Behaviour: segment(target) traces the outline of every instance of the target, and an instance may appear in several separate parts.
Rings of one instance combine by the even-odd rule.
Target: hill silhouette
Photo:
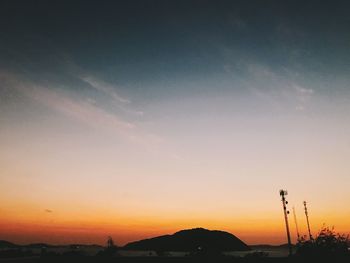
[[[14,248],[19,246],[15,244],[4,240],[0,240],[0,248]]]
[[[249,246],[232,234],[223,231],[213,230],[209,230],[202,228],[194,228],[196,229],[182,230],[172,235],[165,235],[129,243],[123,247],[124,249],[133,250],[143,250],[166,251],[196,251],[200,249],[210,250],[231,251],[245,251],[250,250]]]

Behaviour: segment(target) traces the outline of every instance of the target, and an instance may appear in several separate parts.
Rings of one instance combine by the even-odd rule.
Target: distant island
[[[144,251],[148,250],[159,251],[186,251],[209,250],[232,251],[246,251],[250,250],[250,247],[238,238],[232,234],[227,232],[215,230],[209,230],[202,228],[193,228],[195,229],[182,230],[171,235],[165,235],[129,243],[123,247],[127,250],[135,250]]]

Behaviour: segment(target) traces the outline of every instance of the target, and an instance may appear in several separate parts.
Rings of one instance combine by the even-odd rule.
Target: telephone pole
[[[287,236],[289,251],[289,255],[292,255],[292,248],[290,234],[289,226],[288,221],[288,217],[289,211],[287,210],[287,206],[288,202],[285,198],[285,196],[289,193],[285,190],[280,190],[279,192],[282,199],[281,199],[283,206],[284,215],[286,227]]]
[[[303,202],[304,206],[305,215],[306,217],[308,230],[309,236],[310,241],[313,241],[313,239],[310,228],[309,219],[308,214],[307,205],[306,201]]]

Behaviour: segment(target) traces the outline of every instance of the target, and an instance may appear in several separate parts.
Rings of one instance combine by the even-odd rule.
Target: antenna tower
[[[313,239],[310,228],[309,219],[308,214],[307,205],[306,201],[303,202],[304,206],[304,209],[307,222],[309,237],[310,241],[313,241]]]
[[[297,241],[300,242],[300,237],[298,225],[297,220],[296,214],[294,206],[293,207],[293,212],[295,224],[297,236]]]
[[[287,236],[289,251],[289,255],[292,255],[292,248],[290,234],[289,226],[288,221],[288,217],[289,211],[287,210],[287,206],[288,202],[285,197],[288,193],[286,190],[280,190],[279,192],[282,199],[281,199],[283,206],[284,215],[286,227]]]

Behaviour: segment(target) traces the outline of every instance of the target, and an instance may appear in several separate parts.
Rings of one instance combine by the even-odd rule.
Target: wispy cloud
[[[161,140],[158,136],[145,132],[134,123],[121,117],[115,112],[108,111],[95,101],[91,99],[80,96],[76,96],[69,91],[57,88],[55,83],[51,83],[46,86],[21,78],[21,76],[17,74],[5,72],[0,72],[0,78],[3,83],[5,83],[15,89],[21,94],[34,101],[66,116],[81,123],[98,130],[102,130],[116,135],[120,135],[129,140],[147,146],[151,146],[155,143],[159,143]],[[118,99],[123,103],[128,103],[128,99],[122,99],[118,97]]]
[[[91,76],[92,75],[88,75],[84,74],[86,75],[79,76],[80,80],[88,84],[93,88],[98,91],[103,93],[109,97],[112,101],[114,106],[116,106],[120,109],[129,114],[140,116],[144,116],[144,112],[140,110],[135,110],[130,108],[131,101],[128,99],[124,97],[119,95],[116,90],[116,86]]]
[[[130,100],[125,98],[121,96],[115,91],[115,87],[103,81],[97,79],[90,76],[82,76],[79,78],[83,81],[87,83],[97,90],[102,92],[108,95],[109,96],[118,103],[129,104],[130,102]]]
[[[267,65],[254,59],[249,56],[244,56],[240,59],[239,55],[237,60],[234,60],[230,63],[223,64],[223,70],[227,73],[239,77],[236,69],[238,69],[245,75],[243,85],[253,94],[257,97],[268,102],[271,105],[278,107],[286,107],[294,108],[298,111],[302,111],[306,109],[312,98],[315,94],[315,90],[311,88],[307,88],[300,84],[300,81],[296,80],[297,73],[285,68],[278,71]],[[230,51],[226,49],[225,54],[230,55]],[[234,51],[231,55],[235,55]]]
[[[315,90],[302,87],[301,86],[294,83],[290,86],[296,91],[296,95],[298,103],[299,104],[295,107],[297,111],[302,111],[304,110],[306,105],[313,95]]]
[[[314,94],[314,90],[312,89],[310,89],[304,88],[298,85],[294,84],[293,87],[297,92],[300,95],[304,97],[307,96],[312,96],[310,95]]]

